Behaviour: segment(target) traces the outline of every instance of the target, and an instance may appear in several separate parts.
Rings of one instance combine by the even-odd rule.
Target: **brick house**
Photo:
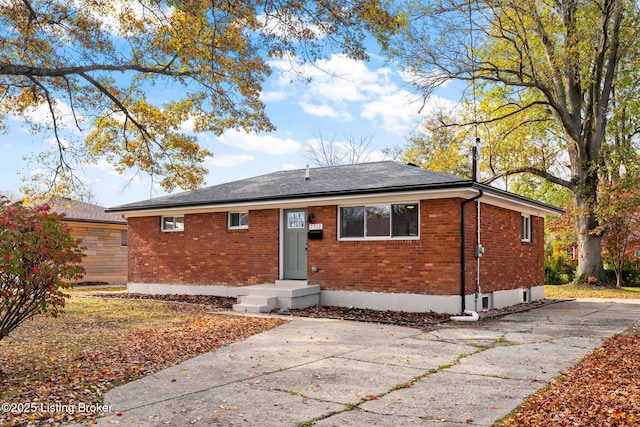
[[[79,283],[101,283],[122,284],[127,283],[127,220],[122,215],[105,212],[105,207],[64,198],[59,198],[49,203],[53,212],[66,214],[62,220],[70,226],[72,238],[81,240],[85,256],[82,262],[86,273]]]
[[[108,212],[123,214],[128,218],[129,234],[128,291],[149,293],[200,294],[237,297],[239,301],[235,308],[242,311],[266,311],[276,307],[299,307],[317,304],[379,309],[452,313],[501,307],[543,298],[544,216],[562,213],[556,208],[469,180],[394,162],[386,161],[351,165],[284,171],[111,208]]]

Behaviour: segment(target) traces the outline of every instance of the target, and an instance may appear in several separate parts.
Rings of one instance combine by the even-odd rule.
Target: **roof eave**
[[[113,207],[105,210],[105,212],[114,213],[149,211],[179,208],[195,208],[205,206],[222,206],[250,202],[265,202],[288,201],[305,198],[306,199],[321,198],[329,196],[337,197],[346,196],[367,195],[379,193],[383,194],[397,192],[404,192],[422,190],[439,190],[454,189],[470,187],[471,181],[460,181],[447,183],[400,186],[393,186],[381,188],[348,190],[344,191],[331,191],[311,193],[304,193],[248,199],[244,198],[234,199],[229,199],[221,201],[203,201],[187,203],[168,203],[145,206],[136,206],[126,207],[127,205]]]
[[[332,192],[331,191],[302,194],[296,194],[248,199],[242,198],[219,201],[203,201],[188,203],[168,203],[146,206],[116,207],[107,209],[106,212],[113,213],[144,213],[148,214],[155,211],[207,208],[219,208],[236,206],[246,204],[275,204],[291,202],[297,200],[311,200],[315,199],[363,196],[378,194],[383,195],[393,193],[424,191],[469,190],[474,191],[482,190],[486,197],[490,195],[496,199],[500,199],[509,204],[516,202],[522,206],[526,206],[530,212],[535,212],[536,215],[548,216],[561,215],[564,211],[556,207],[483,184],[469,180],[460,180],[462,181],[444,183],[401,186],[393,186],[381,188],[352,190]]]
[[[127,221],[125,219],[124,221],[108,220],[91,219],[83,218],[74,218],[65,216],[62,220],[64,222],[70,222],[89,223],[102,224],[123,225],[127,225]]]

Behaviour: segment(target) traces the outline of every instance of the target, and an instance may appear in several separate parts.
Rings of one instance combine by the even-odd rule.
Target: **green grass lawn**
[[[567,284],[565,285],[545,285],[545,298],[554,299],[581,298],[606,298],[629,299],[640,299],[640,288],[636,287],[609,288],[589,285],[581,285]]]

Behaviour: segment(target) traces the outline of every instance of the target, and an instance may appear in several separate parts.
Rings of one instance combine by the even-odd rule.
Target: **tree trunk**
[[[590,204],[586,195],[574,190],[574,206],[577,207],[575,216],[576,222],[577,239],[578,263],[576,274],[576,281],[605,285],[609,284],[603,265],[601,253],[601,236],[594,232],[598,224],[595,215],[591,209],[585,209]]]

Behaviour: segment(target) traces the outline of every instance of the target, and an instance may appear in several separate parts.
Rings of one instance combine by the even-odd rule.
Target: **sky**
[[[406,75],[400,68],[386,62],[373,54],[370,62],[360,62],[335,54],[317,63],[304,66],[304,72],[313,79],[308,83],[284,71],[290,68],[289,63],[271,62],[274,71],[265,83],[261,97],[266,105],[266,112],[277,129],[271,133],[250,134],[229,130],[219,137],[209,133],[200,134],[197,139],[215,155],[204,162],[209,171],[205,181],[207,186],[289,169],[302,169],[308,164],[314,165],[304,148],[319,136],[337,143],[349,140],[370,139],[368,161],[383,160],[382,149],[406,145],[412,128],[420,122],[422,102],[412,91]],[[85,184],[93,193],[95,203],[108,207],[162,196],[166,193],[145,176],[127,172],[120,174],[104,161],[79,172]],[[52,148],[50,134],[31,135],[19,120],[11,119],[7,123],[10,132],[0,135],[0,192],[19,193],[23,177],[29,177],[39,166],[25,162],[25,156]],[[451,107],[460,101],[460,90],[451,85],[439,88],[422,110],[422,115],[435,106]],[[45,111],[34,111],[34,116],[46,116]],[[189,131],[189,123],[185,123],[184,130]],[[173,193],[183,191],[178,188]]]

